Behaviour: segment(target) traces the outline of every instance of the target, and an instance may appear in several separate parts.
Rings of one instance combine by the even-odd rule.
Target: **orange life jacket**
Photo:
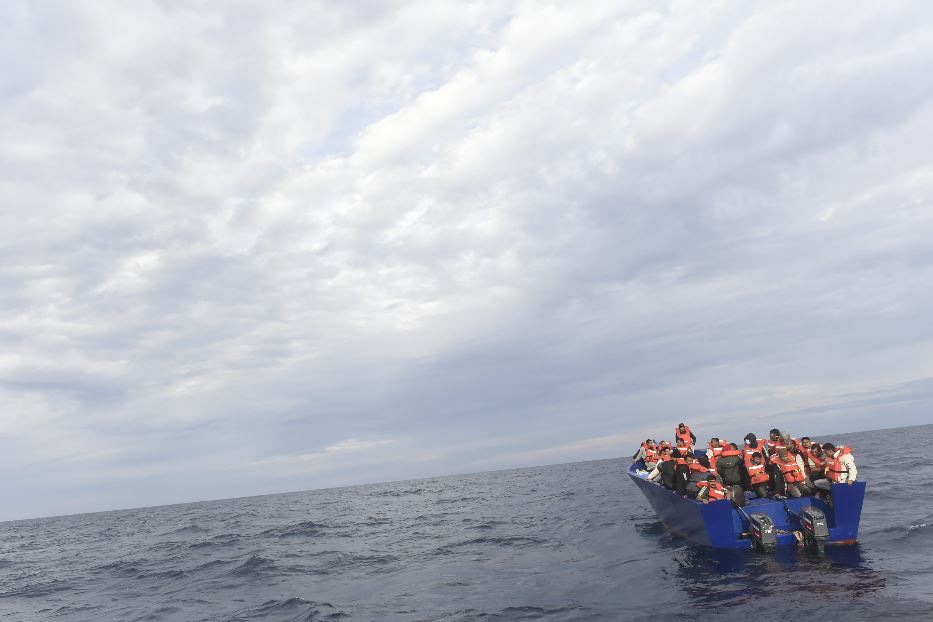
[[[689,427],[685,425],[685,432],[680,432],[679,426],[675,427],[675,440],[680,439],[684,440],[685,445],[690,446],[692,442],[691,432]]]
[[[673,448],[676,449],[682,454],[692,454],[692,448],[689,443],[682,445],[678,444]]]
[[[721,483],[717,481],[701,481],[697,483],[698,488],[708,488],[709,493],[708,493],[710,500],[718,500],[727,498],[725,492]]]
[[[725,445],[714,446],[710,443],[708,446],[709,451],[711,455],[709,457],[711,468],[716,469],[716,462],[719,456],[725,448]]]
[[[783,475],[786,482],[792,483],[796,483],[804,481],[804,477],[799,470],[798,465],[795,459],[790,456],[789,455],[787,460],[782,460],[775,455],[774,463],[778,465]]]
[[[710,469],[695,461],[689,464],[689,470],[692,472],[705,472],[709,473]]]
[[[752,485],[757,485],[763,483],[767,483],[769,480],[769,476],[765,469],[765,465],[763,462],[758,464],[748,464],[747,469],[750,479]]]
[[[825,454],[822,458],[815,455],[812,450],[812,445],[811,448],[806,450],[804,456],[809,466],[812,462],[811,471],[821,471],[824,469],[826,457]]]
[[[763,461],[766,457],[764,447],[764,443],[761,439],[757,439],[757,448],[752,448],[747,444],[743,445],[743,449],[741,451],[744,455],[744,459],[746,466],[751,465],[751,456],[755,453],[761,453]]]
[[[782,447],[786,447],[782,439],[775,441],[769,440],[765,442],[766,447],[767,445],[769,455],[775,455],[778,449]]]
[[[648,447],[646,442],[643,442],[641,446],[645,452],[645,462],[657,462],[659,453],[657,449]]]
[[[658,461],[660,462],[664,462],[669,461],[673,459],[669,453],[667,454],[659,453],[658,456]]]
[[[825,467],[825,471],[828,479],[834,482],[843,482],[847,481],[849,472],[847,467],[841,462],[841,456],[852,453],[851,448],[844,446],[838,446],[833,456],[826,459]]]

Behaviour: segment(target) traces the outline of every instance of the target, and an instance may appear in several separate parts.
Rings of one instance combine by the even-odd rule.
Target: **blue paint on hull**
[[[719,549],[749,549],[754,546],[750,538],[742,538],[740,534],[749,532],[748,520],[726,500],[713,501],[707,504],[680,495],[644,478],[636,472],[645,465],[639,460],[628,469],[628,474],[645,496],[660,519],[670,531],[695,543]],[[865,482],[856,482],[852,485],[834,484],[832,488],[833,509],[829,508],[824,501],[813,498],[788,499],[784,501],[752,498],[747,500],[744,510],[748,514],[763,513],[773,520],[777,529],[788,532],[801,529],[797,515],[802,507],[812,505],[822,510],[826,516],[829,529],[827,544],[852,544],[857,540],[860,517],[866,486]],[[790,532],[777,535],[778,546],[797,546],[797,540]]]

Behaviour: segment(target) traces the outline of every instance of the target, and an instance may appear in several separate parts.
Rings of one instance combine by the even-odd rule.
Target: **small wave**
[[[515,536],[507,536],[497,537],[487,536],[451,544],[438,548],[435,552],[439,554],[450,554],[455,552],[454,549],[482,545],[489,545],[505,547],[513,547],[520,548],[545,544],[547,540],[533,537]]]
[[[43,583],[30,584],[4,592],[0,593],[0,598],[43,598],[55,593],[60,592],[69,591],[73,589],[73,583],[63,580],[56,580]]]
[[[303,521],[298,523],[281,527],[270,529],[263,531],[260,535],[267,537],[285,538],[296,537],[306,537],[319,536],[324,534],[325,525],[316,523],[312,521]]]
[[[183,526],[168,532],[164,535],[174,535],[194,533],[206,533],[210,531],[208,528],[200,526],[201,525],[189,525]]]
[[[274,572],[276,568],[274,561],[270,559],[257,555],[252,555],[244,562],[229,572],[228,575],[237,576],[259,576],[268,574]]]
[[[255,620],[278,620],[294,622],[309,622],[319,620],[338,620],[348,617],[346,613],[325,602],[317,603],[296,597],[280,601],[270,600],[257,607],[238,611],[229,616],[225,616],[221,619],[233,622],[245,622]],[[219,620],[219,617],[212,620]]]

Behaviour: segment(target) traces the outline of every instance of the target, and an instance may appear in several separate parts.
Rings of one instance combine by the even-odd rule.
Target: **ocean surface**
[[[869,482],[858,546],[828,548],[824,556],[792,550],[769,554],[711,551],[671,536],[657,520],[645,499],[625,474],[628,458],[229,500],[0,523],[0,620],[156,621],[465,620],[653,620],[698,615],[704,619],[796,619],[808,616],[846,620],[933,620],[933,500],[933,425],[826,437],[853,445],[860,478]]]

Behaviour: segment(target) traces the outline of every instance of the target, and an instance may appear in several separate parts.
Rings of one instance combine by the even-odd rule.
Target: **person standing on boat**
[[[677,439],[683,439],[685,445],[692,447],[696,444],[696,436],[691,432],[689,427],[685,425],[682,421],[675,429],[675,443]]]
[[[826,457],[825,470],[826,478],[814,481],[814,485],[819,489],[825,491],[830,491],[832,483],[845,483],[851,486],[857,479],[857,468],[850,448],[846,446],[837,447],[831,443],[823,443],[822,448]]]
[[[716,470],[725,485],[729,486],[742,484],[742,468],[743,460],[740,452],[734,444],[730,444],[723,449],[718,458]]]

